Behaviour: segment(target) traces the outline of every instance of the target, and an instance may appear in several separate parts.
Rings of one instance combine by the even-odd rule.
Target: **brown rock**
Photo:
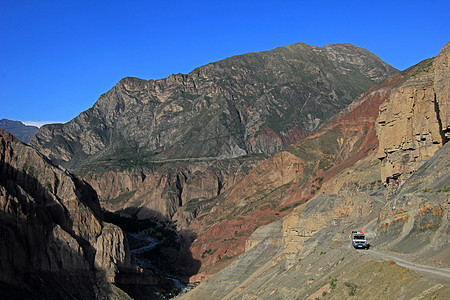
[[[450,46],[446,45],[437,58],[425,61],[415,67],[413,75],[384,103],[380,107],[380,111],[377,123],[377,133],[380,144],[377,156],[382,162],[381,174],[383,179],[391,190],[395,190],[426,161],[430,159],[434,154],[448,139],[448,131],[449,79],[449,71],[448,67]]]
[[[42,281],[41,287],[35,287],[31,284],[28,289],[41,288],[52,285],[51,280],[61,280],[63,287],[69,289],[79,286],[86,291],[85,297],[90,293],[90,286],[82,287],[83,283],[78,279],[82,274],[92,286],[92,293],[108,293],[107,289],[95,292],[94,285],[114,281],[120,269],[136,270],[136,265],[132,265],[127,243],[121,230],[115,225],[103,223],[99,203],[94,190],[84,182],[69,173],[65,169],[53,165],[43,156],[35,150],[19,141],[4,131],[0,130],[0,253],[0,281],[8,285],[21,285],[28,273]],[[56,297],[49,292],[48,297]]]

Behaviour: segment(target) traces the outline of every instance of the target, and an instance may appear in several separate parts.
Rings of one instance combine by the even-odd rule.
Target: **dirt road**
[[[391,252],[386,251],[382,250],[377,250],[371,249],[373,250],[364,250],[366,251],[361,250],[360,252],[367,255],[375,256],[387,261],[394,261],[400,266],[416,271],[420,273],[424,273],[436,276],[441,279],[448,281],[450,281],[450,269],[443,268],[439,268],[415,263],[404,259],[399,257],[398,255]]]

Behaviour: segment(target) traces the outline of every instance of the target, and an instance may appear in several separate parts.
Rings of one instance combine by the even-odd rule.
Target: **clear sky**
[[[260,1],[172,1],[130,0],[126,1],[0,0],[0,118],[24,121],[68,121],[92,106],[100,95],[108,91],[123,77],[132,76],[147,79],[158,79],[166,77],[173,73],[188,73],[199,66],[235,55],[266,50],[301,42],[317,46],[341,42],[350,43],[367,49],[398,69],[404,69],[425,59],[437,55],[442,47],[450,40],[450,0],[432,1],[360,0]]]

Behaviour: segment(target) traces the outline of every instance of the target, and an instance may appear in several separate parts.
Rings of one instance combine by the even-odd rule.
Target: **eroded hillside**
[[[54,161],[78,173],[96,189],[103,206],[107,209],[142,218],[157,215],[173,218],[179,207],[185,206],[184,214],[191,209],[191,218],[196,216],[198,204],[227,192],[261,161],[303,138],[350,103],[369,87],[391,75],[396,71],[367,50],[348,44],[340,44],[318,47],[297,44],[269,51],[236,56],[198,68],[187,75],[177,74],[161,80],[143,80],[135,78],[125,78],[109,91],[100,97],[93,107],[66,124],[44,126],[30,143]]]
[[[191,247],[194,256],[203,262],[200,274],[192,280],[203,280],[230,263],[244,250],[247,239],[256,228],[279,219],[322,192],[322,186],[342,170],[352,166],[361,159],[376,151],[378,144],[375,128],[380,105],[404,83],[415,70],[408,70],[407,72],[399,73],[382,83],[371,88],[344,111],[332,119],[317,132],[260,164],[230,191],[203,205],[196,219],[190,224],[190,228],[197,228],[199,235]],[[383,184],[375,174],[369,184],[382,189]],[[343,208],[342,215],[352,214],[353,204],[348,203],[347,208]],[[307,237],[318,229],[317,228],[304,236]],[[323,223],[329,223],[328,219],[324,218]],[[333,186],[339,186],[335,182]]]
[[[448,94],[436,92],[434,97],[421,101],[426,97],[413,97],[436,91],[448,91],[448,70],[448,44],[431,65],[426,61],[398,75],[395,85],[374,88],[371,93],[383,91],[384,97],[380,102],[372,102],[376,108],[382,103],[377,121],[378,112],[369,118],[371,137],[361,141],[354,135],[343,136],[343,144],[353,141],[357,148],[348,148],[343,157],[334,157],[336,164],[320,173],[323,179],[319,190],[315,179],[301,188],[284,190],[282,194],[285,200],[294,194],[300,199],[314,191],[313,195],[305,204],[301,204],[280,221],[274,222],[258,229],[247,241],[245,252],[228,266],[181,299],[342,299],[350,297],[357,299],[401,298],[430,299],[446,299],[450,290],[448,222],[450,183],[449,145],[445,137],[448,127],[441,125],[436,140],[431,139],[435,124],[431,117],[445,115],[449,99]],[[428,140],[434,145],[424,151],[425,155],[406,172],[397,174],[403,178],[394,188],[386,181],[385,158],[377,154],[377,149],[387,149],[383,140],[384,133],[386,107],[395,102],[387,99],[397,99],[402,105],[407,101],[414,101],[411,118],[395,131],[400,141],[410,141],[413,146],[403,150],[403,154],[416,151],[415,142],[420,145]],[[358,251],[351,248],[349,233],[355,229],[364,231],[369,238],[371,249]],[[294,147],[304,149],[303,155],[309,154],[307,144],[335,129],[337,122],[328,125],[320,132],[306,139]],[[358,106],[371,101],[357,101],[354,106],[336,117],[349,126],[350,122],[345,116]],[[423,77],[439,78],[426,86],[415,83],[422,82]],[[429,103],[436,108],[434,115],[427,114]],[[412,165],[409,160],[403,159],[398,164]],[[380,147],[375,134],[375,125],[380,139]],[[447,125],[442,117],[433,119]],[[315,165],[327,160],[322,156]],[[323,148],[316,148],[318,153],[323,153]],[[352,149],[366,150],[352,153]],[[412,141],[409,132],[415,132]],[[392,106],[391,111],[401,111]],[[333,134],[338,140],[342,136]],[[419,138],[422,133],[427,139]]]

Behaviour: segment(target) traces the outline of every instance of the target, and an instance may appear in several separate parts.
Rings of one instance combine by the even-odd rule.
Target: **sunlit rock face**
[[[442,49],[440,54],[435,58],[422,62],[414,73],[380,108],[380,113],[378,119],[377,133],[380,143],[378,157],[382,163],[382,178],[393,192],[425,162],[431,158],[449,139],[449,125],[450,119],[449,108],[450,96],[449,91],[450,73],[449,69],[450,53],[450,44]]]

